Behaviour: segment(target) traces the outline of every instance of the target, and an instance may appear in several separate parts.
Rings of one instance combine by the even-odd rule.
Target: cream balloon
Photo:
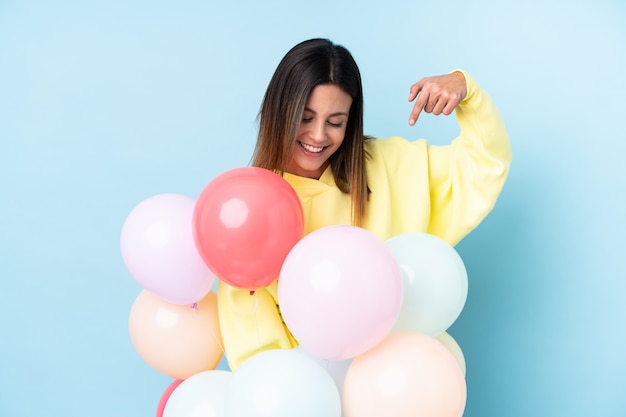
[[[168,302],[144,289],[136,299],[131,309],[129,319],[129,333],[134,347],[141,358],[155,370],[176,379],[185,379],[199,372],[215,369],[223,355],[222,342],[217,313],[217,298],[214,292],[210,292],[196,304],[184,306]]]
[[[406,417],[461,417],[464,411],[466,402],[466,383],[460,367],[451,352],[433,337],[422,333],[412,332],[393,332],[374,348],[353,359],[345,378],[342,395],[343,410],[346,417],[378,417],[383,416]]]

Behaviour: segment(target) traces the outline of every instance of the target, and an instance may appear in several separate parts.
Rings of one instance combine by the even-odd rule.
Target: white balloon
[[[327,360],[316,356],[301,346],[298,346],[293,349],[296,351],[302,352],[316,361],[333,379],[339,391],[341,392],[346,374],[349,367],[353,359],[351,358],[343,360]]]
[[[233,375],[226,397],[226,417],[339,417],[341,413],[340,395],[332,378],[315,360],[303,353],[292,349],[275,349],[262,352],[252,357],[242,364]]]
[[[163,417],[225,417],[225,413],[224,408],[226,391],[232,377],[231,371],[215,370],[210,370],[198,373],[184,380],[171,394],[165,406],[163,413]]]
[[[299,345],[294,348],[295,351],[298,351],[303,353],[315,360],[333,379],[341,396],[346,375],[353,358],[341,360],[329,360],[316,356]],[[343,417],[344,413],[342,412],[341,416]]]
[[[387,244],[401,267],[404,284],[404,296],[400,314],[392,331],[414,331],[428,334],[434,337],[440,334],[449,328],[459,316],[466,302],[468,289],[467,271],[461,258],[457,251],[445,241],[431,234],[417,232],[398,235],[387,240]]]

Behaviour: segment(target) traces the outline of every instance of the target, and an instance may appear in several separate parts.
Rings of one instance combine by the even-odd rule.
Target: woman
[[[363,134],[363,95],[359,69],[348,50],[325,39],[311,39],[294,46],[280,62],[268,86],[260,111],[260,128],[252,165],[279,172],[296,190],[304,210],[306,233],[333,224],[350,224],[362,227],[384,240],[399,234],[413,232],[431,233],[454,245],[481,222],[493,207],[508,174],[511,156],[507,133],[497,110],[486,93],[481,90],[469,75],[459,70],[443,75],[424,78],[410,87],[409,101],[415,101],[408,123],[413,126],[422,112],[449,115],[455,110],[462,133],[448,146],[429,146],[424,139],[410,142],[402,138],[374,139]],[[231,287],[220,281],[218,292],[218,304],[221,330],[230,367],[234,371],[248,358],[263,350],[294,347],[298,344],[282,321],[279,308],[276,282],[250,296],[249,291]]]

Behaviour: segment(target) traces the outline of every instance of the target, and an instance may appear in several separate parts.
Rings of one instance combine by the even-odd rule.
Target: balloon
[[[225,395],[232,376],[231,371],[215,370],[211,370],[198,373],[186,379],[172,394],[164,409],[163,417],[224,417]]]
[[[172,393],[184,380],[178,379],[170,384],[166,389],[162,395],[158,404],[156,413],[156,417],[163,417],[164,409]]]
[[[144,288],[164,299],[176,304],[191,304],[203,298],[210,290],[216,278],[200,257],[194,242],[192,228],[192,217],[195,204],[194,200],[186,196],[175,194],[160,194],[145,200],[136,206],[129,214],[123,226],[120,239],[122,256],[125,264],[132,277]]]
[[[461,368],[464,375],[466,374],[466,364],[464,355],[460,347],[454,338],[447,332],[444,332],[435,337],[436,339],[446,347],[453,355],[457,360]]]
[[[302,353],[289,349],[275,349],[262,352],[245,361],[233,375],[226,397],[226,416],[231,417],[339,417],[341,413],[340,397],[333,379],[314,360]]]
[[[336,360],[327,360],[316,356],[307,351],[304,347],[300,345],[293,348],[293,349],[306,355],[315,360],[333,379],[340,393],[342,390],[345,376],[350,365],[353,359]]]
[[[294,189],[280,176],[268,170],[254,167],[244,167],[228,171],[213,179],[202,191],[197,201],[193,216],[195,242],[204,261],[221,279],[232,286],[253,289],[265,287],[277,278],[284,259],[297,241],[301,239],[304,233],[304,219],[301,204]]]
[[[377,346],[354,359],[347,373],[342,394],[343,409],[346,417],[378,417],[383,416],[406,417],[462,417],[466,402],[466,385],[464,376],[456,359],[443,345],[431,336],[414,332],[392,332]]]
[[[284,262],[278,282],[278,299],[284,321],[294,336],[305,349],[318,357],[329,360],[341,360],[351,358],[371,348],[381,341],[391,330],[399,314],[402,302],[402,274],[392,254],[383,241],[368,231],[354,226],[337,225],[318,229],[306,236],[296,244]]]
[[[132,343],[139,356],[151,367],[161,373],[177,379],[185,379],[199,372],[215,369],[223,354],[221,334],[219,328],[217,312],[217,298],[214,292],[209,292],[194,308],[170,303],[143,289],[136,299],[130,311],[129,330]]]
[[[425,233],[408,233],[395,236],[387,240],[388,245],[401,267],[404,283],[404,298],[401,312],[392,331],[401,331],[408,330],[420,332],[435,336],[449,328],[459,316],[466,302],[468,289],[467,273],[463,261],[455,249],[443,240],[433,235]]]

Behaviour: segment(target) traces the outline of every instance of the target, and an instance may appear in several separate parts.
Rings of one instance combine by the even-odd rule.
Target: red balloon
[[[156,417],[163,417],[164,409],[169,398],[173,392],[184,380],[180,379],[177,379],[171,383],[166,389],[162,395],[158,404],[156,413]]]
[[[194,239],[200,255],[212,271],[225,282],[235,287],[253,289],[263,288],[277,278],[283,263],[290,250],[304,236],[304,218],[301,204],[295,191],[287,181],[277,174],[265,169],[253,167],[245,167],[230,170],[216,177],[202,191],[196,202],[193,218]]]

